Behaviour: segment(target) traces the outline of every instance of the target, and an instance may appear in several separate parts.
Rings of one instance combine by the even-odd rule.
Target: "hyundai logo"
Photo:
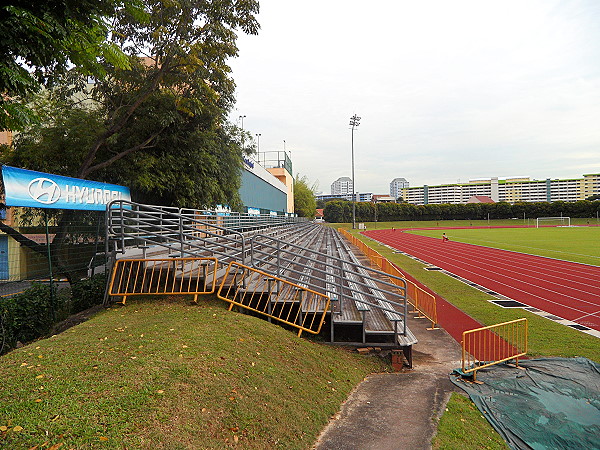
[[[46,178],[36,178],[29,183],[28,188],[29,194],[32,199],[43,204],[52,204],[58,201],[61,196],[61,191],[57,183],[50,179]]]

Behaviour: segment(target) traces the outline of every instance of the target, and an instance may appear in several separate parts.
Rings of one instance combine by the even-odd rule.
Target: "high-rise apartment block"
[[[402,189],[410,187],[409,186],[409,182],[404,178],[396,178],[390,182],[390,196],[394,198],[395,199],[397,199],[402,196]]]
[[[334,181],[331,185],[331,194],[336,195],[353,194],[353,182],[351,178],[347,177],[341,177]]]

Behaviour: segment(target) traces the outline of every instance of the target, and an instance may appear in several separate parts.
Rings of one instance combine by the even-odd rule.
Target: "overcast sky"
[[[380,1],[328,0],[261,0],[259,36],[239,36],[240,57],[230,62],[237,87],[237,104],[231,120],[245,114],[244,128],[253,134],[260,133],[260,151],[283,150],[283,140],[291,154],[295,172],[319,182],[319,190],[329,194],[331,183],[339,177],[351,175],[351,133],[348,120],[354,113],[363,118],[354,134],[356,189],[361,192],[388,193],[391,179],[402,176],[415,186],[462,182],[483,177],[529,176],[536,179],[580,177],[589,173],[600,173],[600,1],[504,0],[491,1],[403,0]]]

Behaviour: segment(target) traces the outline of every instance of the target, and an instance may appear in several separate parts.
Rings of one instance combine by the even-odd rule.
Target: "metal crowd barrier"
[[[526,317],[519,319],[463,332],[462,341],[462,375],[472,374],[475,382],[477,370],[507,361],[515,359],[517,367],[519,357],[527,355],[528,325]]]
[[[330,300],[328,296],[251,267],[233,261],[230,262],[217,294],[219,298],[230,303],[230,311],[235,305],[261,314],[296,328],[298,328],[298,337],[304,331],[314,334],[319,334],[330,306]]]
[[[216,273],[218,266],[217,258],[210,257],[208,258],[175,258],[153,259],[126,259],[116,260],[111,277],[108,292],[110,296],[120,296],[124,305],[128,296],[137,295],[193,294],[196,303],[198,295],[215,293],[216,283]]]

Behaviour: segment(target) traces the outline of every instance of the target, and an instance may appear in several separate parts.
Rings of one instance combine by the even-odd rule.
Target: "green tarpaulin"
[[[505,439],[513,449],[600,449],[600,365],[585,358],[546,358],[520,361],[518,369],[513,365],[502,364],[478,371],[477,380],[483,384],[477,384],[461,378],[457,373],[450,375],[453,383],[465,390],[479,409],[492,425]]]

